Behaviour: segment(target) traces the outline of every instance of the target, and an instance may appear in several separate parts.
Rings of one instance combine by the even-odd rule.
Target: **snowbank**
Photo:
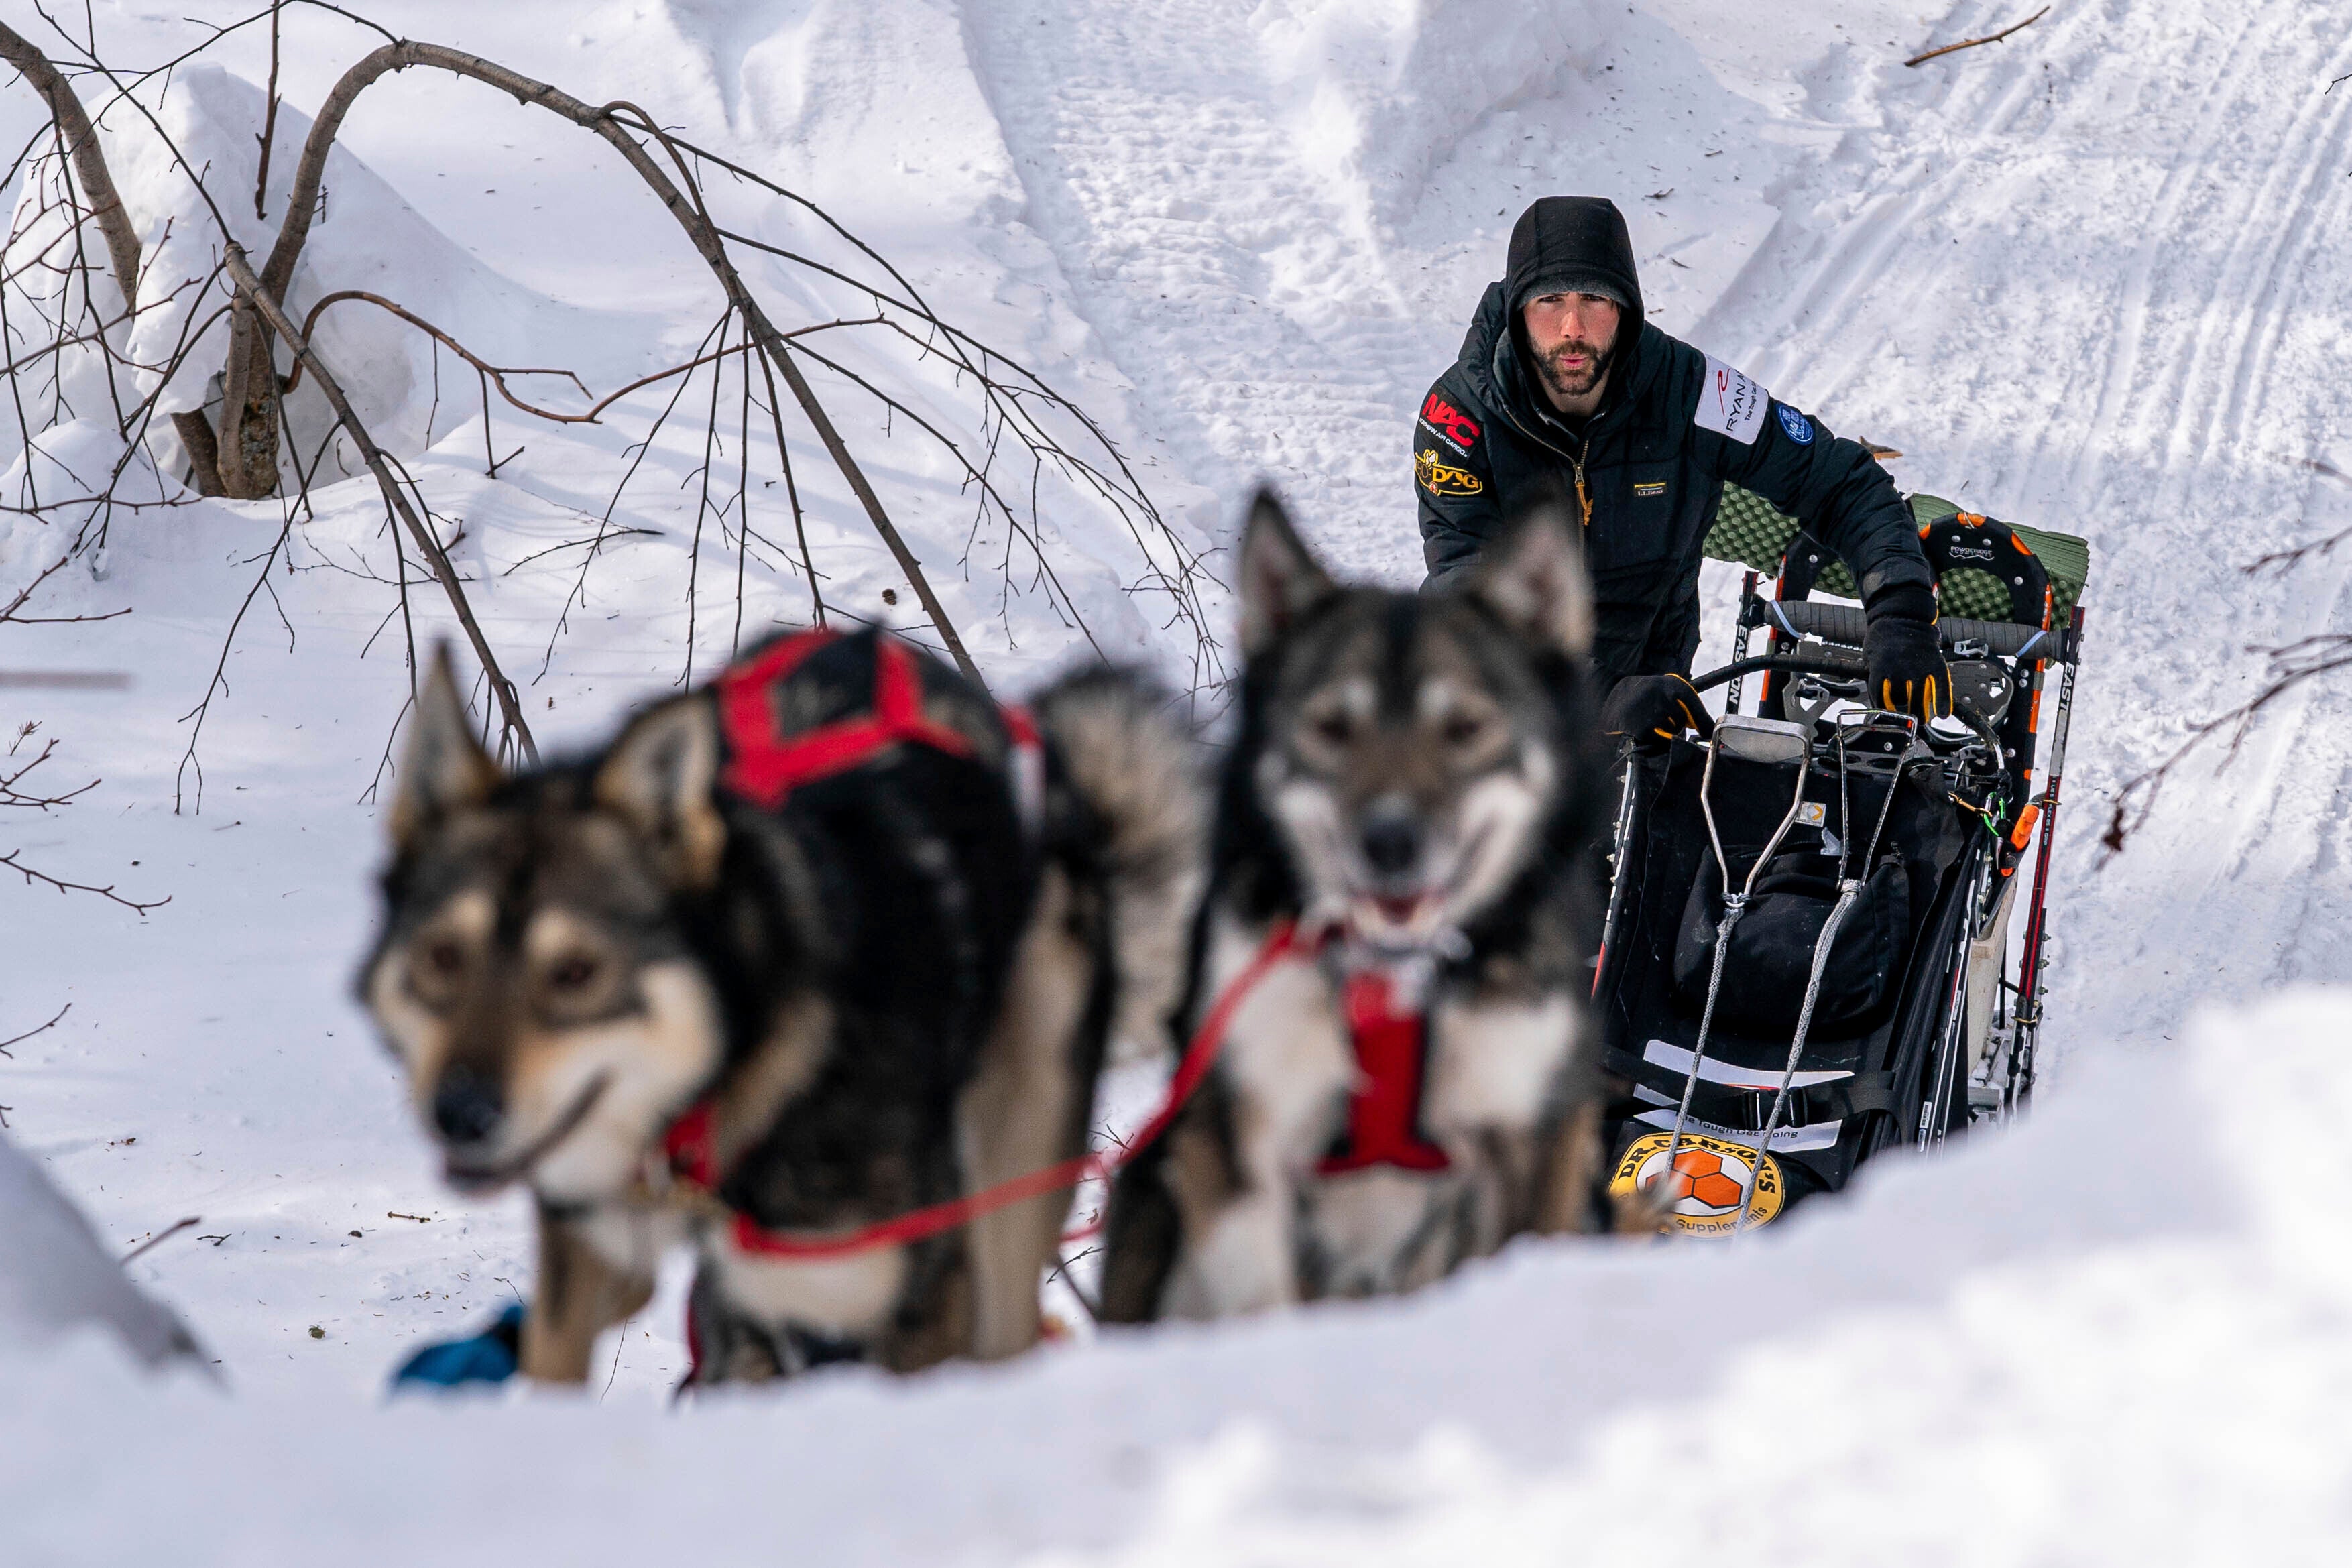
[[[55,1340],[77,1329],[98,1328],[112,1333],[118,1348],[150,1364],[200,1354],[194,1342],[172,1312],[144,1295],[127,1279],[117,1257],[104,1249],[88,1221],[37,1166],[4,1135],[0,1135],[0,1331],[18,1355],[47,1349]]]
[[[1885,1166],[1854,1195],[1729,1248],[1528,1243],[1419,1299],[1315,1310],[1212,1330],[1172,1326],[990,1370],[957,1369],[902,1382],[852,1372],[672,1412],[547,1396],[378,1407],[215,1396],[186,1382],[141,1383],[94,1343],[60,1357],[0,1359],[0,1513],[32,1562],[111,1563],[165,1549],[180,1563],[635,1563],[680,1555],[861,1563],[1365,1563],[1717,1561],[1725,1549],[1768,1563],[2326,1562],[2352,1548],[2340,1411],[2352,1381],[2347,1226],[2328,1186],[2352,1090],[2352,994],[2307,992],[2198,1021],[2185,1051],[2103,1065],[2021,1128],[1929,1163]]]

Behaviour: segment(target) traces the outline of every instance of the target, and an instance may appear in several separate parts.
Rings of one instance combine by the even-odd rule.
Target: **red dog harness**
[[[1348,975],[1341,999],[1359,1072],[1349,1103],[1347,1128],[1317,1167],[1318,1176],[1339,1175],[1383,1165],[1420,1173],[1445,1171],[1451,1163],[1444,1149],[1424,1137],[1420,1123],[1427,1051],[1426,1013],[1421,1009],[1397,1010],[1399,987],[1386,970],[1368,967]]]
[[[801,785],[856,768],[892,745],[922,745],[959,758],[973,756],[972,743],[964,734],[924,716],[919,673],[908,647],[887,634],[877,636],[872,711],[790,736],[781,733],[772,692],[814,653],[838,639],[838,633],[823,630],[793,634],[725,671],[713,682],[721,729],[732,755],[719,779],[728,792],[751,804],[772,810]],[[999,709],[1013,744],[1015,800],[1033,827],[1042,789],[1042,744],[1026,710],[1007,706]]]

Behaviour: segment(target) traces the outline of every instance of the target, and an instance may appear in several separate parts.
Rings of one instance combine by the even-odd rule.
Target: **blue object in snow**
[[[392,1385],[395,1392],[409,1385],[450,1387],[469,1384],[497,1384],[512,1377],[518,1370],[520,1333],[524,1310],[518,1304],[507,1307],[491,1328],[474,1337],[434,1343],[414,1354],[394,1374]]]

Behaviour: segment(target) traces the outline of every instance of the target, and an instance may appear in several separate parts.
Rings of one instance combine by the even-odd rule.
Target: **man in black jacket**
[[[1857,443],[1841,438],[1732,368],[1646,323],[1630,238],[1619,209],[1601,197],[1544,197],[1528,207],[1513,229],[1505,279],[1488,287],[1456,361],[1432,387],[1415,426],[1415,480],[1430,590],[1439,589],[1472,563],[1508,514],[1548,491],[1572,497],[1584,522],[1584,551],[1597,601],[1596,671],[1604,693],[1604,728],[1647,742],[1708,723],[1685,678],[1699,636],[1698,567],[1726,480],[1738,483],[1793,516],[1851,567],[1868,613],[1865,650],[1870,694],[1879,706],[1934,717],[1949,711],[1949,679],[1937,638],[1935,585],[1908,509],[1882,467]]]

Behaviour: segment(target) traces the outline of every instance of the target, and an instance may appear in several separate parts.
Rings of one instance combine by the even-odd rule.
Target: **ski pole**
[[[2080,664],[2084,612],[2079,603],[2073,612],[2070,657],[2063,665],[2039,824],[2041,841],[2037,853],[2033,890],[2019,979],[2015,1044],[2012,1049],[2008,1090],[2011,1109],[2023,1104],[2031,1096],[2042,1011],[2041,973],[2047,934],[2046,902],[2054,831],[2060,800],[2076,670]]]

